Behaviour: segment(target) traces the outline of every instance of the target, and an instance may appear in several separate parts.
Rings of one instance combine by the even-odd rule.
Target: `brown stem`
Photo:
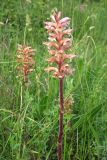
[[[58,144],[57,148],[58,146],[57,151],[58,160],[62,160],[63,159],[62,156],[62,146],[63,132],[63,115],[64,109],[63,100],[64,102],[63,97],[63,79],[60,79],[59,82],[59,89],[60,103],[59,119],[59,129],[58,140]]]
[[[28,83],[28,65],[29,64],[24,64],[24,83]],[[25,58],[25,63],[26,63],[26,59]]]
[[[28,83],[28,78],[26,74],[24,74],[24,83]]]

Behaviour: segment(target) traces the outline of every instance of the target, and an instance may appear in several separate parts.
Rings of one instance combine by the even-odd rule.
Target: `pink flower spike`
[[[35,63],[34,59],[33,61],[34,49],[31,48],[31,47],[24,45],[18,45],[17,53],[19,53],[17,55],[18,69],[22,74],[23,72],[22,78],[23,76],[24,82],[24,83],[28,83],[28,74],[32,71],[34,70],[32,68]]]
[[[63,76],[62,75],[61,77],[62,73],[61,68],[63,66],[64,62],[64,60],[68,59],[72,59],[76,57],[76,55],[72,54],[66,54],[65,52],[70,49],[72,43],[71,42],[71,38],[69,36],[71,35],[72,29],[69,28],[70,19],[71,18],[67,17],[61,19],[61,12],[56,11],[50,16],[51,20],[50,22],[46,22],[44,23],[49,35],[48,41],[49,40],[50,41],[43,43],[47,46],[49,54],[53,56],[48,59],[49,64],[50,63],[56,63],[57,66],[58,64],[58,75],[60,75],[60,78],[62,77],[64,78],[64,73],[65,73],[66,76],[66,73],[64,72],[63,71]]]
[[[48,63],[55,64],[56,66],[49,67],[45,69],[46,72],[50,72],[53,71],[53,77],[58,79],[59,81],[59,97],[60,101],[59,122],[58,143],[57,152],[58,160],[62,160],[62,148],[63,142],[62,144],[63,138],[63,119],[64,107],[63,88],[63,81],[65,76],[70,74],[72,75],[74,70],[71,68],[70,68],[69,64],[65,63],[66,60],[75,58],[77,56],[74,54],[66,54],[66,50],[67,52],[70,48],[72,43],[71,35],[72,31],[72,29],[70,29],[70,18],[66,17],[61,19],[61,12],[55,11],[54,12],[50,17],[51,21],[45,23],[45,27],[47,31],[48,35],[48,42],[43,43],[47,46],[48,50],[48,51],[51,56],[52,57],[48,58]]]

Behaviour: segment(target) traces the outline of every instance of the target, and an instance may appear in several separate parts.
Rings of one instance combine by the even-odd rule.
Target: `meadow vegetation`
[[[0,160],[57,160],[56,154],[58,131],[58,112],[59,108],[58,91],[58,81],[49,74],[45,73],[44,69],[49,65],[46,61],[48,57],[48,52],[46,48],[42,43],[47,40],[47,34],[44,28],[44,22],[49,18],[51,13],[54,8],[58,8],[62,13],[64,17],[71,17],[71,23],[70,27],[73,28],[73,43],[70,52],[76,54],[77,58],[70,64],[75,70],[74,75],[66,77],[64,80],[64,92],[65,102],[64,125],[63,150],[63,160],[107,160],[107,0],[90,0],[82,2],[79,0],[6,0],[0,0]],[[35,62],[34,71],[29,76],[29,84],[26,88],[23,84],[22,80],[17,77],[18,73],[17,68],[17,48],[18,44],[24,44],[24,43],[36,50],[34,58]]]

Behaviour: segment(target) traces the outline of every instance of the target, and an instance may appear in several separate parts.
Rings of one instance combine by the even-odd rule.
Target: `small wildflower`
[[[31,47],[24,45],[18,45],[17,54],[18,52],[17,57],[17,61],[19,64],[18,68],[16,69],[20,70],[23,75],[24,81],[26,84],[28,81],[28,74],[33,71],[33,68],[32,67],[35,63],[32,57],[33,57],[34,53],[34,51]]]

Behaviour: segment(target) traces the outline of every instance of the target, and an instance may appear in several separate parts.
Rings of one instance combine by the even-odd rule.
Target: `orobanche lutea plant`
[[[25,85],[26,84],[28,83],[28,77],[29,73],[33,71],[34,70],[33,67],[34,63],[35,65],[35,61],[33,59],[34,51],[36,51],[29,46],[23,45],[18,45],[17,54],[17,58],[18,66],[17,68],[20,72],[19,77],[22,77]]]
[[[50,57],[47,61],[51,64],[55,63],[56,65],[46,68],[45,71],[49,72],[53,71],[53,77],[57,78],[59,81],[59,92],[60,102],[59,121],[59,128],[58,141],[58,145],[57,152],[58,160],[62,160],[62,148],[63,130],[63,124],[64,106],[63,89],[63,85],[64,77],[73,73],[73,70],[66,61],[67,59],[71,59],[71,60],[77,56],[74,54],[66,54],[66,51],[70,49],[71,45],[71,35],[72,29],[70,29],[70,18],[66,17],[61,19],[61,12],[57,11],[54,11],[52,15],[50,16],[51,20],[50,22],[45,22],[45,30],[46,28],[49,36],[48,41],[48,42],[43,43],[47,46]]]

